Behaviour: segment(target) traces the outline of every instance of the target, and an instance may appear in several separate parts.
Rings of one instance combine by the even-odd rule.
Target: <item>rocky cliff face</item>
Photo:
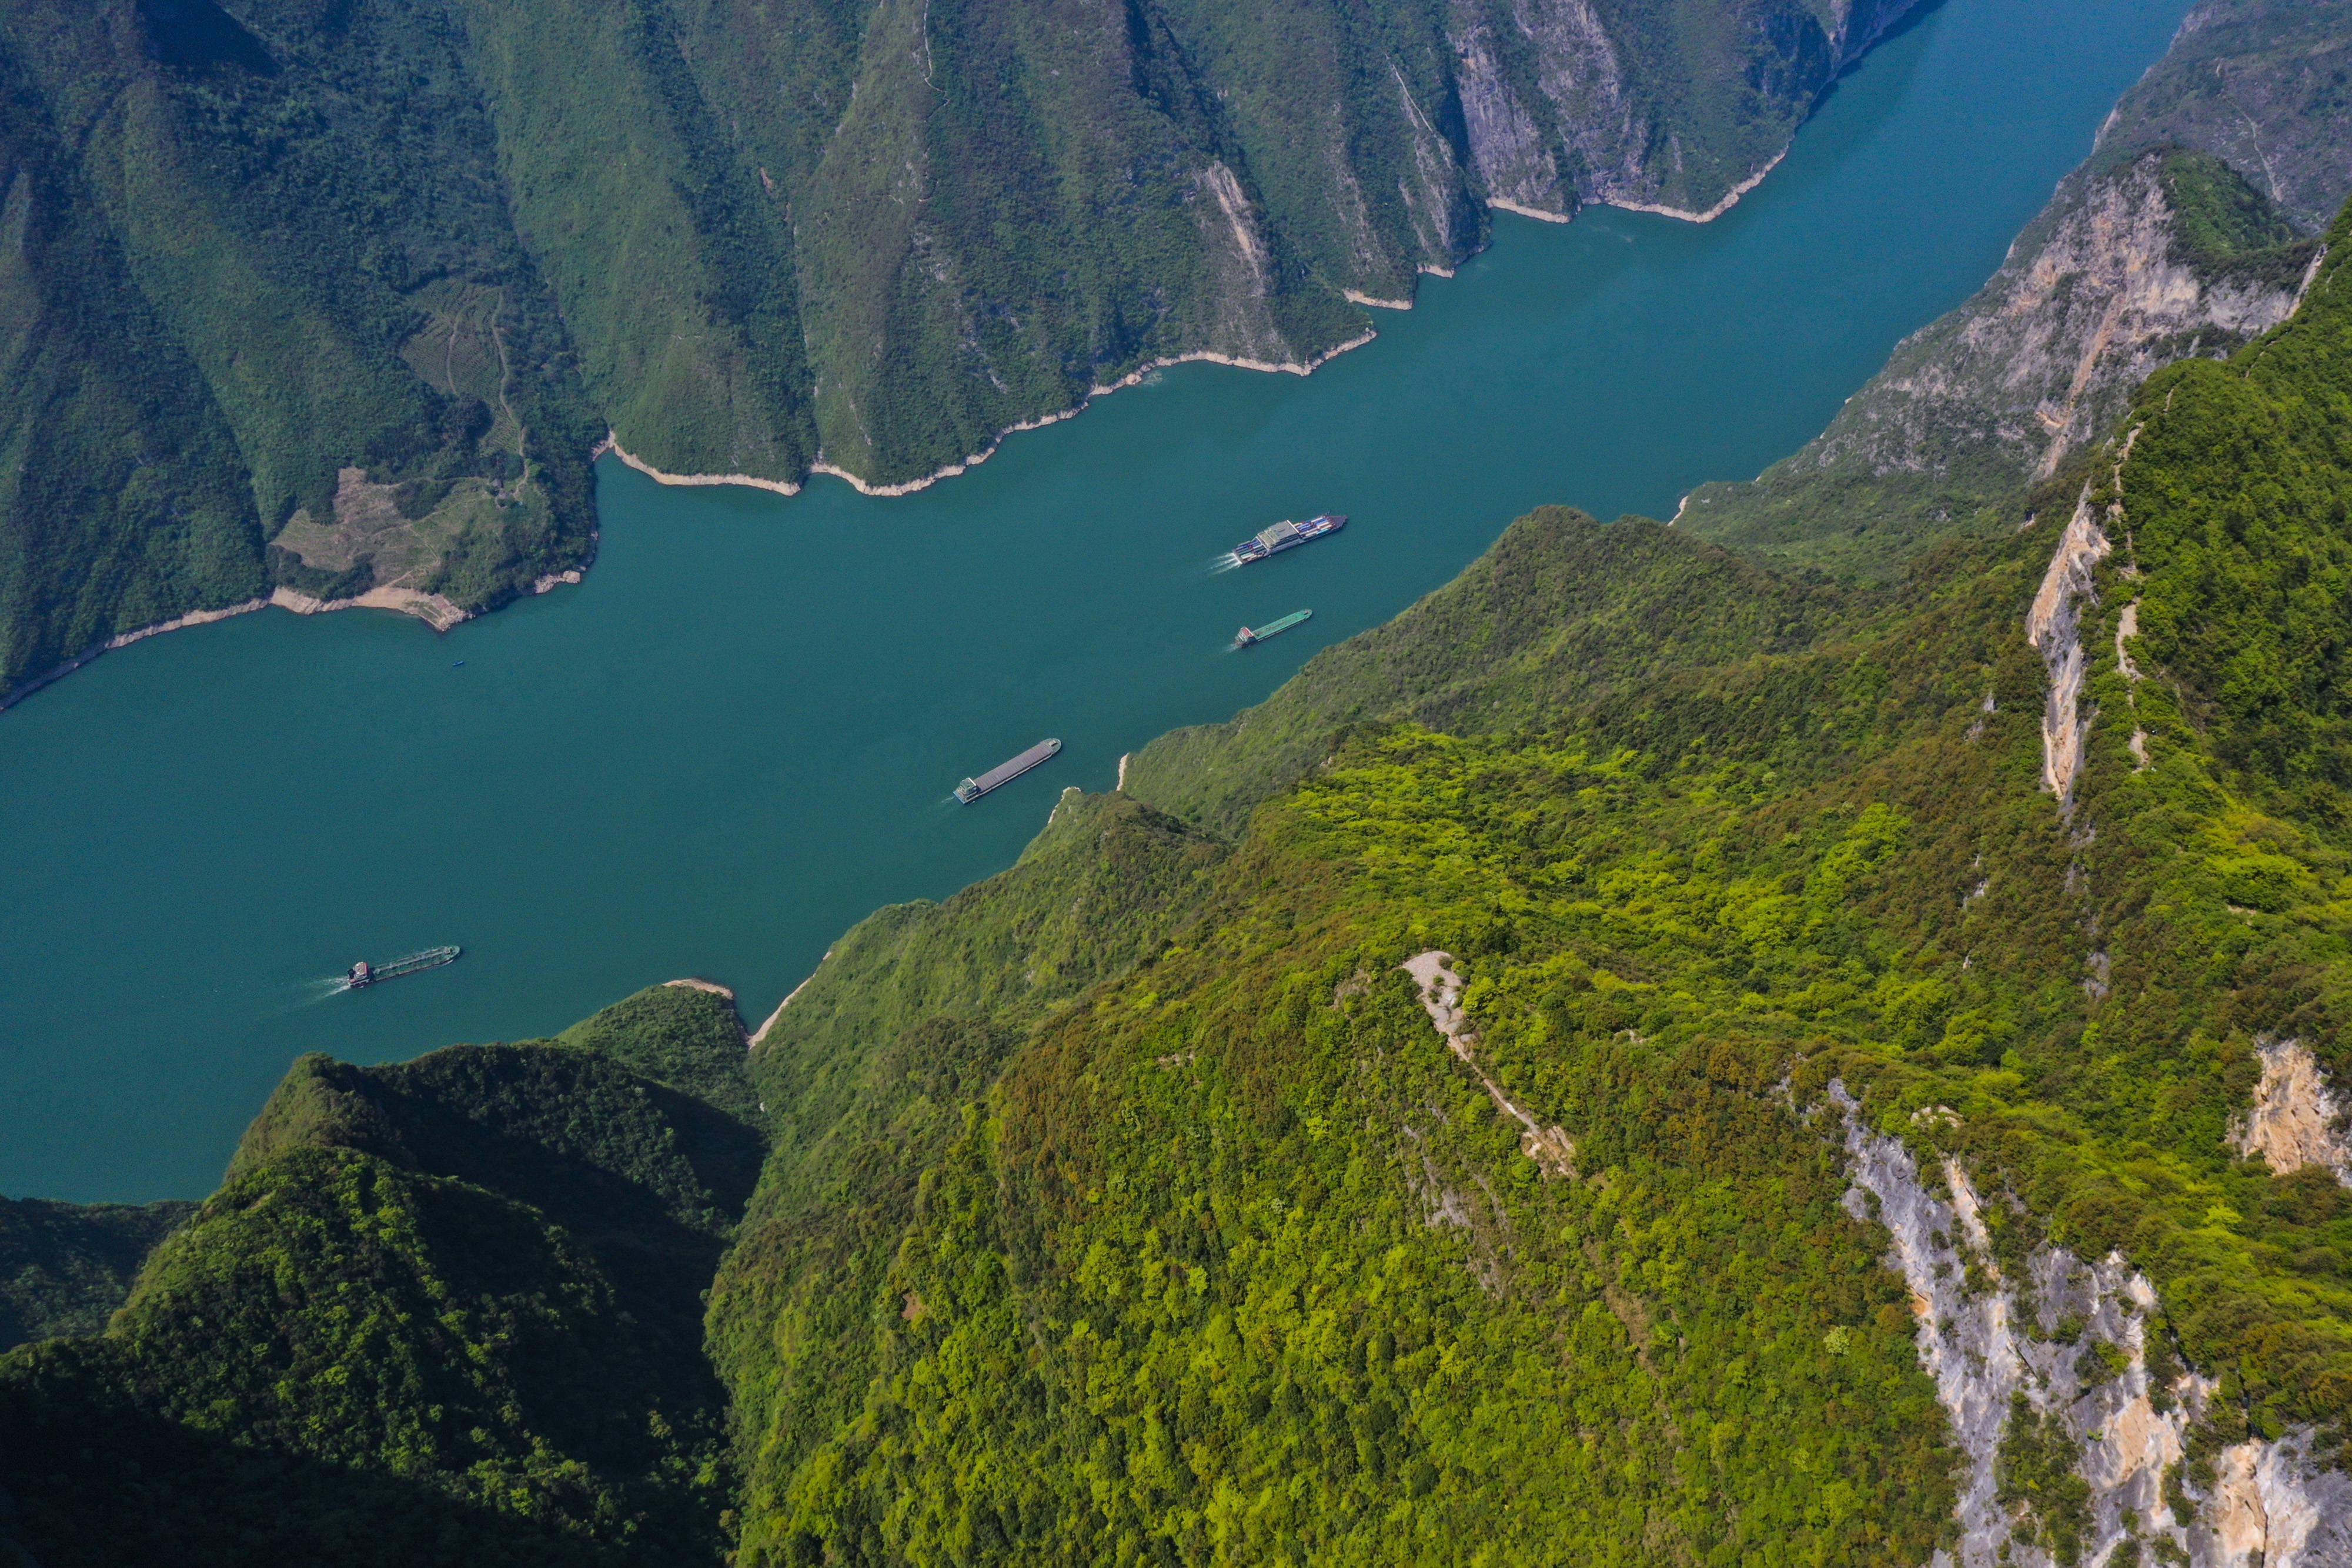
[[[1819,465],[1865,465],[1876,473],[1936,471],[1981,455],[1965,448],[1979,445],[2007,465],[2040,477],[2054,473],[2065,456],[2105,434],[2138,384],[2155,370],[2189,353],[2218,358],[2284,320],[2293,308],[2303,272],[2213,269],[2199,266],[2181,245],[2182,218],[2167,186],[2165,153],[2152,152],[2088,183],[2078,197],[2047,216],[2039,242],[2021,249],[1975,300],[1905,344],[1887,369],[1827,432],[1811,455]]]
[[[2275,1174],[2283,1176],[2314,1166],[2331,1172],[2340,1183],[2352,1187],[2352,1148],[2345,1135],[2343,1110],[2310,1049],[2296,1040],[2265,1041],[2257,1049],[2262,1072],[2251,1106],[2232,1130],[2232,1144],[2242,1156],[2263,1159]]]
[[[1986,496],[2021,492],[2110,434],[2133,390],[2153,371],[2188,356],[2221,357],[2286,319],[2317,256],[2308,235],[2352,190],[2339,150],[2352,134],[2352,99],[2313,77],[2352,57],[2352,6],[2292,6],[2280,0],[2209,0],[2192,13],[2169,52],[2110,118],[2096,151],[2015,243],[2002,269],[1969,301],[1907,340],[1816,441],[1751,484],[1706,486],[1688,497],[1677,523],[1713,539],[1866,576],[1880,575],[1934,539],[1979,518]],[[2255,139],[2233,104],[2259,99],[2275,110]],[[1840,515],[1841,532],[1826,537],[1818,519]]]
[[[1448,28],[1468,151],[1484,198],[1496,206],[1544,217],[1568,217],[1582,204],[1600,203],[1698,219],[1719,214],[1780,159],[1788,135],[1836,73],[1876,41],[1916,0],[1833,0],[1816,16],[1757,6],[1735,6],[1732,55],[1748,77],[1738,88],[1711,80],[1721,64],[1704,58],[1684,61],[1692,78],[1707,82],[1757,124],[1743,134],[1727,135],[1675,112],[1662,82],[1628,62],[1644,53],[1647,17],[1632,6],[1586,0],[1514,0],[1508,8],[1457,0]]]
[[[1937,1562],[1958,1568],[2042,1568],[2067,1563],[2185,1562],[2200,1568],[2327,1568],[2352,1563],[2352,1478],[2314,1461],[2308,1432],[2231,1445],[2199,1462],[2193,1434],[2217,1392],[2217,1381],[2183,1363],[2167,1341],[2156,1290],[2118,1254],[2090,1260],[2046,1242],[2031,1249],[2016,1275],[2005,1273],[1983,1215],[1987,1200],[1955,1158],[1924,1175],[1902,1138],[1868,1130],[1842,1086],[1832,1089],[1853,1167],[1849,1209],[1889,1232],[1888,1264],[1910,1285],[1921,1363],[1934,1380],[1965,1463],[1956,1546]]]
[[[2095,568],[2113,548],[2094,510],[2092,493],[2087,484],[2063,530],[2026,620],[2026,637],[2043,659],[2049,680],[2043,723],[2043,788],[2070,806],[2075,776],[2081,766],[2090,715],[2082,703],[2087,659],[2080,634],[2081,601],[2095,601]]]

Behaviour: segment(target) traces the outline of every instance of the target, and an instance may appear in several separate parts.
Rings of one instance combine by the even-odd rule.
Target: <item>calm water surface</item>
[[[1840,86],[1767,183],[1712,226],[1596,210],[1566,227],[1498,217],[1495,246],[1310,379],[1186,366],[1007,446],[973,473],[905,499],[870,500],[828,480],[791,499],[751,491],[666,490],[608,460],[599,474],[604,553],[586,581],[437,637],[401,617],[257,615],[136,644],[0,716],[0,1192],[85,1199],[201,1196],[289,1060],[310,1049],[373,1062],[456,1041],[545,1034],[641,985],[692,973],[731,984],[754,1021],[809,971],[835,935],[883,902],[943,894],[1011,862],[1064,787],[1110,788],[1119,756],[1173,726],[1222,718],[1266,695],[1316,649],[1381,621],[1455,574],[1517,513],[1544,501],[1664,516],[1699,481],[1751,475],[1814,434],[1900,338],[1969,294],[2090,141],[2111,101],[2161,50],[2187,0],[1950,0],[1877,51]],[[1217,574],[1212,559],[1264,522],[1327,508],[1354,516],[1345,534],[1255,568]],[[344,965],[462,943],[460,964],[365,994],[320,995]],[[968,810],[948,800],[953,782],[1050,734],[1068,743],[1060,758]],[[1234,627],[1311,606],[1310,623],[1244,655],[1225,651]]]

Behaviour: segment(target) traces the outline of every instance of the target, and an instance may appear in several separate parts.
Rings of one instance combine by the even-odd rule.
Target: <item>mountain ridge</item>
[[[1908,514],[1847,581],[1790,559],[1874,519],[1867,493],[1817,486],[1739,550],[1668,525],[1541,507],[1397,621],[1322,653],[1260,708],[1145,747],[1108,796],[1067,791],[1018,864],[944,901],[887,907],[847,933],[753,1040],[715,988],[656,987],[548,1041],[451,1048],[393,1068],[302,1059],[257,1120],[222,1191],[151,1257],[107,1331],[0,1355],[0,1552],[56,1563],[278,1559],[784,1563],[1370,1562],[2344,1564],[2352,1563],[2352,204],[2313,240],[2294,225],[2292,158],[2265,190],[2224,153],[2165,141],[2088,168],[2081,183],[2163,203],[2146,255],[2296,289],[2288,310],[2220,357],[2133,340],[2111,366],[2120,381],[2044,474],[2042,445],[1948,475],[1963,517]],[[2314,14],[2217,0],[2175,46],[2195,72]],[[102,1529],[160,1520],[130,1551]]]
[[[1703,210],[1773,161],[1833,74],[1908,8],[1907,0],[1717,0],[1694,7],[1650,0],[1399,0],[1372,13],[1310,4],[1276,22],[1182,0],[992,7],[806,0],[565,2],[542,15],[498,0],[415,0],[367,13],[299,0],[112,0],[93,11],[28,0],[0,21],[8,270],[17,380],[0,423],[14,465],[0,497],[0,693],[10,694],[122,635],[288,591],[327,604],[378,594],[476,614],[585,567],[596,546],[589,455],[610,438],[656,474],[797,484],[819,467],[887,494],[983,457],[1005,432],[1064,414],[1153,365],[1186,359],[1310,366],[1369,329],[1353,295],[1392,301],[1485,244],[1486,196],[1559,217],[1594,199]]]

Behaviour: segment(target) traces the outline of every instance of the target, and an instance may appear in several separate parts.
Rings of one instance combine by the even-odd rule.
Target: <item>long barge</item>
[[[381,981],[410,975],[454,962],[461,954],[460,947],[450,946],[425,950],[379,966],[362,960],[352,966],[345,977],[346,989],[364,988]]]
[[[1236,636],[1234,643],[1235,648],[1247,648],[1302,623],[1310,618],[1312,610],[1299,610],[1258,628],[1242,627]]]
[[[1232,553],[1237,564],[1247,565],[1341,530],[1349,521],[1345,514],[1323,514],[1302,523],[1286,519],[1263,530],[1235,547]]]
[[[1048,737],[980,776],[966,778],[955,787],[954,795],[961,804],[971,805],[982,797],[1048,760],[1059,752],[1063,744],[1058,738]]]

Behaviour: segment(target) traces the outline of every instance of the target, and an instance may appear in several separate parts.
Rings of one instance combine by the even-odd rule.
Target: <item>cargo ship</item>
[[[1245,649],[1307,621],[1312,613],[1311,610],[1302,610],[1284,616],[1260,628],[1242,627],[1236,636],[1234,646]]]
[[[363,959],[352,966],[345,977],[346,989],[364,988],[383,980],[398,977],[439,967],[454,961],[460,956],[461,948],[452,946],[429,949],[377,966]]]
[[[1285,520],[1265,529],[1234,548],[1233,554],[1237,564],[1248,564],[1337,532],[1347,525],[1347,516],[1339,514],[1323,514],[1303,523]]]
[[[966,805],[972,804],[988,793],[1017,778],[1055,756],[1062,747],[1062,742],[1055,737],[1044,740],[976,778],[965,778],[954,789],[955,799]]]

